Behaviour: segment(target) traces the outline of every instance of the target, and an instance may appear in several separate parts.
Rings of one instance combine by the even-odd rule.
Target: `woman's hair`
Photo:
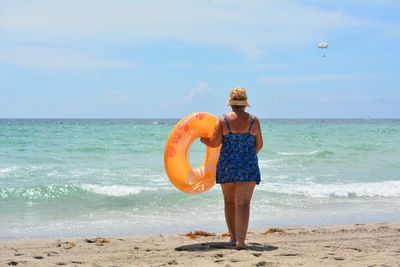
[[[250,107],[250,106],[247,100],[247,96],[246,89],[242,87],[236,87],[230,91],[229,96],[227,101],[227,105],[234,107],[235,106],[246,107]]]
[[[233,100],[247,100],[247,96],[246,89],[242,87],[237,87],[233,89],[232,89],[229,95],[229,98]]]

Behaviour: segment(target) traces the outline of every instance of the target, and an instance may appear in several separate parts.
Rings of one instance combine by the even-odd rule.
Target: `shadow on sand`
[[[186,245],[178,247],[175,248],[176,251],[186,251],[193,252],[204,251],[208,251],[222,249],[236,249],[234,244],[227,242],[205,242],[207,243],[202,243]],[[278,247],[257,243],[247,243],[247,247],[246,250],[255,251],[270,251],[278,249]]]

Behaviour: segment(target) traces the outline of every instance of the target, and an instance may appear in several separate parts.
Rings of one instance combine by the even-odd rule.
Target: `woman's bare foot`
[[[230,237],[229,243],[236,244],[237,241],[236,238]]]
[[[245,243],[243,242],[236,241],[236,249],[238,250],[242,250],[247,248]]]

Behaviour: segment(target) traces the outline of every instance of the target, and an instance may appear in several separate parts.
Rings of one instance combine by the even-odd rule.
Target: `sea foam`
[[[314,155],[320,153],[319,151],[313,151],[309,152],[278,152],[275,154],[289,156],[306,155]]]
[[[259,190],[281,194],[305,196],[305,197],[320,198],[345,197],[349,198],[354,197],[400,197],[400,181],[385,181],[381,182],[360,183],[326,184],[318,184],[314,183],[302,184],[270,183],[260,185]]]
[[[81,185],[81,188],[87,191],[93,192],[97,194],[100,194],[110,196],[125,196],[138,194],[145,191],[157,191],[158,189],[153,187],[139,186],[117,185],[105,185],[87,184],[83,184],[85,185]]]

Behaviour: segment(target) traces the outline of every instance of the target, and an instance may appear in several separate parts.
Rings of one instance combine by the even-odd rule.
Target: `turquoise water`
[[[218,185],[201,195],[187,195],[178,191],[170,184],[163,167],[163,153],[165,140],[177,120],[82,120],[0,119],[0,239],[17,238],[40,238],[62,236],[123,235],[177,233],[198,229],[210,231],[225,231],[222,196]],[[264,148],[259,154],[262,182],[256,189],[252,204],[250,229],[263,229],[274,226],[324,225],[342,223],[361,223],[400,220],[400,120],[262,120]],[[201,163],[205,148],[197,141],[192,147],[191,158],[192,164]]]

